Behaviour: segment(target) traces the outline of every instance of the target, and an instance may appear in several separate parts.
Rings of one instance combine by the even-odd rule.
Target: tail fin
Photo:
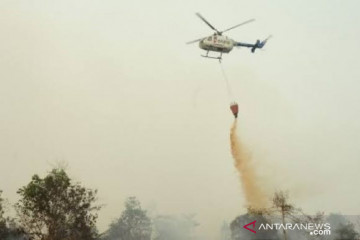
[[[264,40],[263,41],[257,40],[253,47],[251,48],[251,52],[254,53],[257,48],[261,48],[260,49],[264,47],[266,43],[272,36],[271,35],[269,36]]]

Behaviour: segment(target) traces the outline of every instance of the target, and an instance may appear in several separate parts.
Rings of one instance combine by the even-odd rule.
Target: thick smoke
[[[167,215],[168,216],[159,216],[153,219],[153,226],[154,230],[153,239],[156,240],[192,240],[199,239],[194,236],[194,231],[198,223],[193,219],[194,215],[183,216],[179,217]]]
[[[232,155],[234,160],[234,164],[239,174],[241,184],[244,191],[246,201],[249,207],[256,208],[262,208],[266,207],[266,197],[261,188],[256,177],[254,166],[252,165],[251,158],[244,147],[241,143],[237,135],[237,123],[236,118],[230,131],[231,149]]]

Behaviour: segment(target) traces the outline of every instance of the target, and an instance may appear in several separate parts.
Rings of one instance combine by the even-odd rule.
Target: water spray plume
[[[230,136],[231,144],[231,152],[234,160],[234,164],[239,174],[240,180],[245,196],[248,206],[257,209],[266,207],[266,197],[259,185],[254,169],[254,166],[252,165],[251,158],[241,143],[236,133],[237,129],[237,123],[236,118],[231,128]]]

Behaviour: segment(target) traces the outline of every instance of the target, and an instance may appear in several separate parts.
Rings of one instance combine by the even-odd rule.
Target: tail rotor
[[[263,41],[257,40],[256,42],[251,49],[251,51],[253,54],[258,47],[260,49],[264,47],[266,43],[272,36],[271,34],[270,36],[269,36],[264,40]]]

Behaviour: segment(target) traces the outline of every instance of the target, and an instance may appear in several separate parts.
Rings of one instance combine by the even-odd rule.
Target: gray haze
[[[311,213],[318,210],[356,214],[360,212],[359,198],[360,138],[360,93],[359,46],[360,30],[359,1],[318,0],[230,1],[129,1],[64,0],[60,1],[30,0],[0,0],[0,156],[1,162],[0,187],[10,202],[17,202],[16,190],[27,183],[34,173],[44,174],[59,162],[66,162],[71,176],[85,185],[99,190],[99,202],[107,205],[100,212],[98,226],[101,231],[106,229],[109,223],[120,215],[126,197],[136,195],[144,206],[153,208],[160,214],[196,213],[196,219],[200,224],[197,234],[217,240],[223,220],[230,221],[244,211],[245,201],[230,154],[229,131],[233,118],[229,110],[227,92],[218,62],[199,57],[202,52],[196,45],[184,45],[187,41],[211,34],[211,30],[193,14],[198,11],[220,30],[255,17],[255,22],[229,32],[228,36],[239,41],[252,43],[269,35],[274,35],[263,50],[252,55],[248,49],[236,49],[224,57],[224,66],[240,109],[239,118],[240,135],[252,153],[260,180],[269,193],[276,189],[288,189],[295,203]]]

